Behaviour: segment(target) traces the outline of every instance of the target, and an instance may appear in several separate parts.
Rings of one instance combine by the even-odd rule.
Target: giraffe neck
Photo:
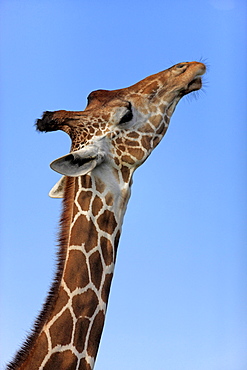
[[[103,327],[108,299],[114,268],[118,243],[120,235],[122,222],[130,193],[130,175],[128,183],[121,181],[122,185],[116,179],[119,175],[115,173],[112,178],[107,175],[108,181],[102,182],[102,173],[100,177],[88,175],[76,178],[68,178],[65,193],[65,208],[62,220],[62,230],[59,269],[52,293],[46,304],[45,314],[42,319],[42,326],[36,336],[35,342],[20,369],[43,369],[48,370],[57,368],[59,363],[59,370],[72,369],[89,370],[93,369]]]

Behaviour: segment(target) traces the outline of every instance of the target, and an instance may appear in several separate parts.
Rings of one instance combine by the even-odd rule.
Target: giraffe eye
[[[131,104],[128,108],[127,112],[124,115],[119,122],[119,124],[122,124],[128,122],[133,118],[133,114],[131,108]]]

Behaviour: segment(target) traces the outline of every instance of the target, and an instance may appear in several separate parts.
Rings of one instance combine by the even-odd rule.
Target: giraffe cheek
[[[146,158],[148,153],[141,149],[141,148],[135,147],[137,148],[128,148],[128,154],[125,153],[122,157],[122,163],[126,166],[136,167],[136,168],[140,166]]]
[[[128,151],[131,156],[135,157],[137,161],[138,161],[142,160],[145,156],[145,152],[142,149],[138,148],[129,148]]]
[[[150,150],[151,146],[152,136],[148,135],[143,135],[142,140],[141,138],[141,143],[144,149],[149,150]]]
[[[122,158],[122,162],[127,165],[134,165],[135,163],[134,157],[133,159],[130,155],[123,155]]]
[[[161,121],[162,121],[162,115],[160,114],[158,114],[150,118],[150,122],[156,127],[157,127],[159,126]]]

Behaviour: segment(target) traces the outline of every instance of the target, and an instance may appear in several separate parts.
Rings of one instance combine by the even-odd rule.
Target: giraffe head
[[[150,76],[127,88],[110,91],[104,90],[93,91],[88,97],[88,104],[85,110],[80,112],[59,111],[53,112],[44,112],[42,119],[37,119],[37,128],[41,131],[49,131],[62,130],[70,135],[72,142],[71,153],[57,159],[51,163],[51,168],[64,175],[74,177],[84,175],[91,171],[97,171],[101,168],[110,168],[122,172],[123,181],[128,182],[133,171],[144,162],[156,145],[160,142],[166,131],[172,114],[178,102],[184,95],[201,88],[201,80],[200,76],[204,74],[206,69],[204,64],[196,62],[187,62],[177,64],[166,70]]]

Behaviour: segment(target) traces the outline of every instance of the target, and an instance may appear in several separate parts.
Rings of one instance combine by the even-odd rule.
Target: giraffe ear
[[[49,196],[52,198],[63,198],[64,196],[65,178],[65,176],[62,176],[59,181],[55,184],[51,190],[50,189]]]
[[[97,148],[92,147],[88,147],[68,154],[53,161],[50,166],[53,170],[64,175],[72,177],[77,177],[86,174],[91,171],[99,164],[103,161],[103,155],[97,152]]]

